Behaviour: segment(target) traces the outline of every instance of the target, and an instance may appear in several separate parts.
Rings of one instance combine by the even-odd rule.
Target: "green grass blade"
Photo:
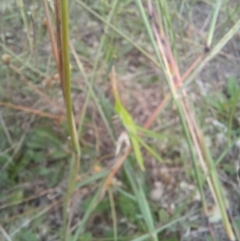
[[[102,171],[98,173],[95,173],[95,174],[85,178],[81,181],[76,184],[75,186],[75,190],[76,190],[82,187],[92,183],[100,179],[102,179],[106,177],[107,175],[108,173],[109,175],[109,171],[105,170]]]
[[[117,221],[117,215],[115,207],[115,203],[113,195],[113,190],[109,189],[108,191],[109,195],[110,207],[111,207],[112,217],[113,227],[113,231],[114,235],[113,240],[116,241],[118,240],[118,236]]]
[[[146,150],[160,162],[161,162],[163,161],[161,157],[148,145],[139,137],[138,136],[134,136],[134,137]]]
[[[152,138],[153,139],[163,140],[167,138],[168,138],[168,139],[172,137],[162,134],[160,134],[151,130],[141,127],[136,125],[137,130],[143,135],[143,136]]]
[[[145,222],[145,224],[148,229],[149,233],[153,234],[152,235],[153,240],[157,241],[158,240],[156,235],[154,234],[153,233],[155,228],[154,223],[153,217],[152,216],[151,209],[146,198],[141,182],[136,180],[135,176],[136,176],[131,166],[127,160],[124,164],[124,169],[126,173],[128,179],[130,183],[134,193],[137,199],[138,205],[142,215]]]
[[[186,215],[180,218],[174,220],[154,230],[153,233],[149,234],[146,234],[136,238],[135,238],[130,241],[142,241],[151,239],[153,234],[157,235],[158,234],[165,230],[166,230],[170,228],[176,224],[185,220],[190,217],[191,214],[187,214],[189,215]]]
[[[102,186],[103,182],[102,183],[94,195],[89,203],[88,207],[87,208],[85,211],[84,215],[81,220],[76,230],[72,241],[77,241],[81,234],[84,233],[85,229],[85,226],[87,222],[89,217],[92,213],[100,201],[99,198],[100,194],[102,190]]]
[[[166,0],[158,0],[156,1],[157,11],[159,19],[162,18],[163,25],[166,32],[167,39],[168,39],[172,47],[175,58],[176,59],[178,59],[178,55],[176,47],[176,32],[173,28],[172,23],[172,17],[169,10],[168,1]]]
[[[116,188],[116,189],[119,193],[133,201],[137,201],[135,196],[127,192],[121,188]]]
[[[211,23],[209,31],[207,40],[206,47],[209,49],[212,43],[213,38],[214,34],[214,32],[216,25],[217,19],[220,9],[222,2],[222,0],[217,0],[216,3],[216,5],[214,9],[214,13],[213,14]]]
[[[163,66],[163,65],[157,46],[156,41],[155,41],[153,33],[149,22],[147,16],[143,7],[142,2],[141,0],[136,0],[136,3],[139,9],[139,11],[141,15],[143,21],[145,25],[147,33],[149,37],[153,47],[154,51],[154,53],[155,53],[158,60],[161,65]]]

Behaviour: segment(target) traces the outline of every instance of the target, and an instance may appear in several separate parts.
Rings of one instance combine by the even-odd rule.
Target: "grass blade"
[[[208,35],[206,46],[207,49],[210,49],[212,43],[214,32],[216,25],[217,19],[220,9],[222,2],[222,0],[217,0],[216,3],[216,4],[212,18],[212,19]]]
[[[131,166],[128,162],[125,162],[124,165],[124,169],[127,175],[129,181],[133,190],[135,196],[136,196],[139,208],[143,217],[145,224],[148,229],[148,231],[151,235],[150,236],[156,241],[158,240],[156,234],[152,234],[154,233],[155,226],[154,228],[154,222],[150,208],[144,192],[143,190],[141,181],[137,181],[135,178],[136,175],[135,174]]]

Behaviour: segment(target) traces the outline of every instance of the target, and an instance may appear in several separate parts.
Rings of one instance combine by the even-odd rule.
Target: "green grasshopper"
[[[144,172],[145,170],[144,163],[138,139],[137,134],[137,127],[132,117],[122,104],[120,98],[117,88],[116,79],[116,75],[114,65],[111,65],[112,69],[110,77],[112,86],[113,93],[115,101],[115,111],[119,116],[123,124],[129,135],[131,141],[132,147],[136,156],[137,161],[140,167]]]

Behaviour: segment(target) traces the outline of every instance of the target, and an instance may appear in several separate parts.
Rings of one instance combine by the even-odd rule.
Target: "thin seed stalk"
[[[71,89],[71,74],[70,67],[69,46],[69,23],[68,18],[69,20],[68,11],[68,0],[61,0],[60,3],[61,25],[62,50],[63,70],[63,74],[65,90],[65,101],[67,113],[67,120],[69,127],[70,136],[72,144],[73,149],[80,157],[80,151],[77,134],[76,127],[74,121],[72,110]]]
[[[69,178],[67,192],[65,197],[63,215],[63,227],[62,240],[68,240],[68,230],[71,224],[71,220],[69,219],[67,224],[67,211],[69,202],[74,189],[74,186],[76,178],[77,177],[80,165],[80,149],[76,127],[74,120],[72,108],[71,89],[71,73],[70,68],[69,45],[69,25],[68,4],[68,0],[60,0],[60,22],[57,24],[60,24],[61,40],[61,55],[60,57],[62,61],[62,74],[64,97],[67,114],[67,119],[69,130],[72,147],[73,152],[71,160]]]

